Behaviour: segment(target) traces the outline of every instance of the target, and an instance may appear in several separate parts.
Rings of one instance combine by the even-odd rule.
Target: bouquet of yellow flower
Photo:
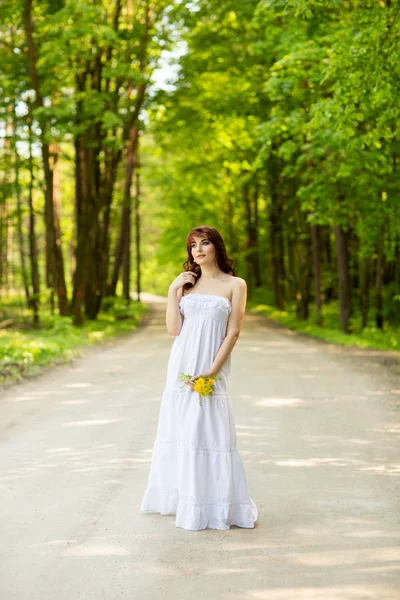
[[[217,376],[213,378],[211,377],[205,378],[199,377],[194,380],[195,382],[193,390],[199,393],[199,401],[201,407],[202,405],[202,397],[205,396],[212,395],[215,380],[219,380],[222,378]],[[180,381],[188,381],[192,376],[187,374],[179,373],[179,377]],[[180,389],[182,390],[185,384],[183,384]]]

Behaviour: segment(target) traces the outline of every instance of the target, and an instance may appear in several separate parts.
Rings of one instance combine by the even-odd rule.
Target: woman
[[[258,516],[257,506],[248,495],[246,478],[241,458],[236,446],[236,432],[230,397],[227,392],[231,365],[231,352],[238,338],[245,310],[247,289],[246,282],[235,275],[222,238],[216,229],[201,225],[190,232],[186,241],[188,257],[183,266],[185,270],[170,284],[167,303],[166,322],[168,333],[176,337],[172,345],[168,366],[166,386],[163,393],[148,482],[141,505],[142,512],[176,515],[175,525],[189,530],[198,530],[206,528],[228,530],[232,524],[252,529]],[[200,406],[198,393],[194,390],[195,378],[220,376],[215,382],[212,395],[204,396]],[[182,385],[181,374],[190,374],[191,378]]]

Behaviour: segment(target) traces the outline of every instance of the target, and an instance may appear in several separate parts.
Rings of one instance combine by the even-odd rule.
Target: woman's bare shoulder
[[[247,284],[245,280],[243,278],[235,276],[232,276],[232,282],[236,289],[241,290],[247,290]]]

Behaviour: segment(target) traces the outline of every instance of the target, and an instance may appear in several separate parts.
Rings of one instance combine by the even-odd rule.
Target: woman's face
[[[215,256],[215,249],[213,244],[204,236],[193,236],[195,240],[191,242],[191,250],[194,261],[201,266],[206,263],[211,265]]]

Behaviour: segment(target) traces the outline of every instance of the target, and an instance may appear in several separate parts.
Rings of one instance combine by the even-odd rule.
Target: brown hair
[[[224,242],[219,232],[215,229],[206,225],[201,225],[191,230],[186,239],[186,246],[188,254],[188,257],[183,264],[184,270],[194,272],[198,274],[197,281],[201,278],[201,266],[194,262],[191,249],[191,245],[194,240],[194,236],[198,236],[203,235],[214,245],[216,254],[216,260],[218,267],[224,272],[236,276],[236,272],[232,265],[234,261],[228,257]],[[191,288],[194,284],[187,282],[182,289],[182,293]]]

